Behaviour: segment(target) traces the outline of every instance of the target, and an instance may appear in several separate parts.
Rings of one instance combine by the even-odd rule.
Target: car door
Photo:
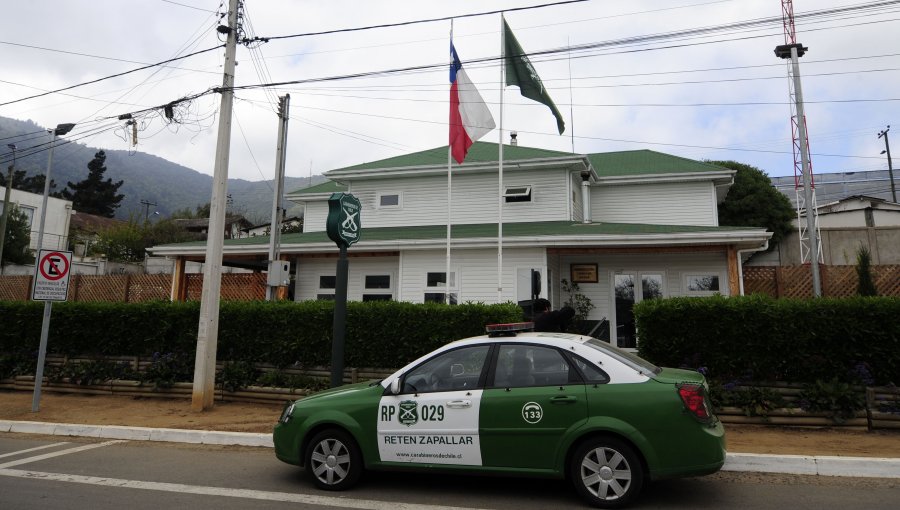
[[[484,466],[496,467],[550,469],[554,465],[566,432],[581,425],[587,418],[587,403],[585,386],[562,352],[554,348],[528,344],[504,344],[499,346],[482,398],[479,429]]]
[[[480,466],[482,462],[478,427],[480,403],[482,395],[481,380],[491,345],[476,345],[445,351],[426,361],[403,375],[400,394],[382,396],[379,406],[377,430],[378,451],[381,461],[420,464],[448,464]]]

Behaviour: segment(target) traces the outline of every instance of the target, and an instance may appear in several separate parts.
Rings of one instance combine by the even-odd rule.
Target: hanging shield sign
[[[344,246],[348,247],[360,240],[361,228],[361,222],[360,218],[361,208],[360,201],[351,194],[339,192],[332,194],[328,201],[329,211],[326,222],[326,230],[329,238],[336,243],[339,247]]]

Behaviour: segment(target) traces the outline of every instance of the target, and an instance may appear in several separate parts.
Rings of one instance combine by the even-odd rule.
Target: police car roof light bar
[[[486,331],[490,337],[515,336],[518,332],[525,331],[534,331],[534,322],[522,322],[518,323],[494,324],[486,325]]]

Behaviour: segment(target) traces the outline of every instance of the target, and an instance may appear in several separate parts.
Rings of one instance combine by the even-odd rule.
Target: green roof
[[[448,146],[441,147],[352,166],[339,169],[337,170],[368,170],[435,165],[446,165],[448,160]],[[571,153],[519,146],[504,145],[504,161],[536,159],[543,158],[580,156]],[[498,161],[499,147],[497,143],[481,142],[476,142],[469,149],[464,164],[477,163],[489,163]]]
[[[305,188],[302,188],[292,192],[292,194],[309,194],[330,193],[347,191],[348,187],[337,182],[329,180],[319,184]]]
[[[536,236],[562,236],[577,235],[581,236],[600,235],[641,235],[716,232],[728,232],[739,230],[758,229],[729,227],[613,223],[593,223],[587,224],[564,221],[550,221],[546,222],[503,223],[503,237]],[[363,228],[360,242],[371,241],[389,241],[446,239],[446,225],[427,225],[395,227]],[[461,224],[452,226],[452,236],[456,239],[489,238],[497,236],[497,223],[484,224]],[[322,232],[283,234],[281,238],[281,245],[324,243],[332,243],[326,233]],[[269,236],[257,236],[248,238],[225,240],[225,246],[238,246],[269,245]],[[165,245],[170,247],[179,246],[187,247],[205,245],[205,240],[193,242]]]
[[[728,171],[728,169],[711,164],[650,150],[637,150],[633,151],[627,151],[591,154],[587,156],[599,177],[654,175],[660,174]]]

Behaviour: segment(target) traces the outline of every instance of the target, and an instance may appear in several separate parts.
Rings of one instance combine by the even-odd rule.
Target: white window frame
[[[388,210],[393,209],[403,209],[403,197],[401,192],[385,191],[387,192],[380,192],[376,193],[376,208]],[[391,205],[382,205],[382,197],[395,196],[397,197],[397,204]]]
[[[366,295],[381,295],[390,294],[390,300],[396,300],[395,290],[396,284],[396,280],[395,275],[391,272],[373,272],[369,273],[366,273],[362,275],[361,287],[362,291],[360,299],[364,301]],[[366,279],[371,276],[387,276],[389,279],[389,288],[370,288],[366,287]]]
[[[316,299],[320,301],[320,296],[331,295],[333,300],[336,293],[336,275],[328,274],[320,274],[316,276],[316,284],[317,290],[316,295]],[[335,287],[329,288],[321,287],[321,277],[331,277],[335,278]]]
[[[684,292],[684,296],[712,296],[718,294],[722,294],[724,290],[722,273],[712,271],[710,272],[698,272],[686,273],[683,278]],[[704,278],[706,277],[717,277],[719,285],[719,290],[691,290],[690,285],[691,279]]]
[[[454,297],[456,302],[451,304],[456,304],[460,303],[458,268],[451,266],[449,288],[446,285],[442,284],[434,286],[428,284],[428,277],[429,273],[446,273],[446,268],[442,268],[439,270],[426,270],[424,275],[423,292],[423,302],[427,302],[425,299],[425,294],[440,293],[449,292],[450,295]]]
[[[531,203],[534,201],[533,192],[533,185],[507,185],[504,189],[504,195],[503,193],[505,203]]]

